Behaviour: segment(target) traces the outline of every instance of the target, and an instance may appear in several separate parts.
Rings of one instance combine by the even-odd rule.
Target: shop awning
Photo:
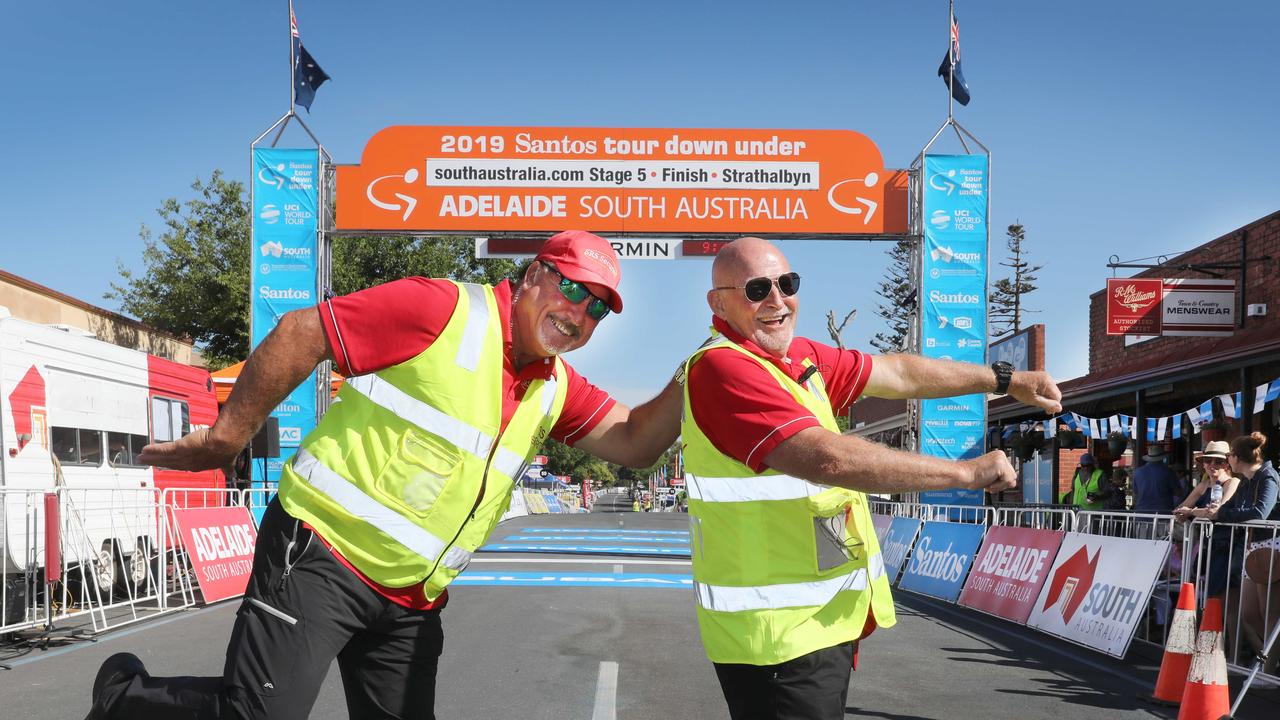
[[[241,372],[245,363],[243,361],[211,373],[218,404],[224,404],[229,396],[233,387]],[[344,379],[340,374],[330,371],[331,397],[335,396]]]

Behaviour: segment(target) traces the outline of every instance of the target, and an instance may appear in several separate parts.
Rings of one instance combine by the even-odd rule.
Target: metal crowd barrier
[[[975,513],[957,518],[956,506],[935,506],[871,499],[871,511],[887,515],[939,521],[981,522],[986,525],[1024,527],[1153,541],[1170,540],[1171,548],[1166,566],[1158,576],[1145,617],[1139,624],[1134,639],[1163,649],[1167,636],[1170,618],[1183,582],[1194,582],[1197,592],[1197,606],[1201,609],[1210,593],[1223,599],[1227,663],[1234,671],[1245,672],[1251,669],[1280,620],[1280,522],[1214,523],[1202,520],[1186,523],[1166,514],[1119,511],[1080,511],[1064,506],[1023,505],[976,509]],[[1261,674],[1272,684],[1280,683],[1280,647],[1272,647]]]

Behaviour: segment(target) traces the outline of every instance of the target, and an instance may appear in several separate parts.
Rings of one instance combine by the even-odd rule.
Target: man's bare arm
[[[974,393],[987,393],[996,390],[995,373],[987,366],[928,358],[905,354],[874,356],[871,372],[864,393],[872,396],[886,398],[933,398]],[[1050,413],[1061,412],[1061,393],[1050,375],[1042,371],[1020,371],[1013,373],[1007,393],[1025,404],[1041,408]]]
[[[225,468],[250,440],[272,410],[324,360],[333,358],[319,316],[314,307],[288,312],[248,359],[213,427],[194,432],[174,442],[150,444],[144,447],[138,458],[140,463],[187,471]]]
[[[956,462],[892,449],[852,435],[840,435],[820,427],[811,427],[797,433],[774,448],[765,458],[766,465],[780,472],[816,483],[875,493],[898,493],[959,488],[997,492],[1016,486],[1016,474],[1003,452],[994,451],[973,460]]]
[[[646,467],[654,463],[674,441],[679,431],[682,396],[682,387],[672,380],[659,395],[633,409],[619,403],[614,405],[604,419],[574,446],[607,461],[630,467]]]

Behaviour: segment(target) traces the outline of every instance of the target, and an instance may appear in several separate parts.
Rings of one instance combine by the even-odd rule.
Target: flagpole
[[[294,55],[295,42],[293,34],[296,26],[296,22],[292,5],[292,0],[287,0],[288,12],[288,16],[287,21],[289,25],[288,33],[289,45],[289,60],[290,76],[288,113],[291,117],[294,113],[296,85],[296,59]]]
[[[948,54],[950,61],[948,65],[948,121],[950,122],[953,118],[954,94],[954,76],[956,60],[954,55],[955,45],[955,39],[953,35],[955,25],[954,16],[954,0],[949,0],[948,43]]]

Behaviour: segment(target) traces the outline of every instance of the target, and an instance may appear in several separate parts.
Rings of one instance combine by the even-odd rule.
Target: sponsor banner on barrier
[[[923,170],[924,241],[922,263],[922,287],[921,351],[922,356],[983,364],[987,363],[988,163],[986,155],[926,155]],[[986,408],[983,394],[925,400],[920,402],[920,452],[953,460],[974,458],[982,453]],[[973,491],[921,492],[920,501],[935,504],[983,504],[983,493]]]
[[[882,554],[885,564],[887,576],[890,584],[895,584],[918,532],[922,524],[921,520],[913,518],[894,517],[881,545]]]
[[[931,521],[924,524],[911,555],[905,572],[899,584],[900,588],[954,602],[960,593],[971,564],[983,537],[985,526],[979,525]]]
[[[174,509],[173,513],[180,535],[181,543],[186,550],[204,601],[208,603],[243,594],[251,574],[257,531],[248,509],[242,506],[217,507]]]
[[[887,534],[893,521],[893,516],[877,513],[872,513],[873,526],[879,543],[883,546]]]
[[[286,312],[316,305],[317,265],[319,155],[317,149],[290,149],[256,148],[252,151],[253,185],[251,268],[251,347],[257,347]],[[313,373],[290,393],[271,413],[279,420],[279,439],[283,455],[289,455],[283,448],[296,448],[316,423],[317,373]]]
[[[1139,620],[1145,615],[1152,587],[1170,551],[1170,542],[1107,537],[1066,532],[1052,568],[1032,609],[1027,624],[1050,634],[1120,657],[1125,655]]]
[[[1020,623],[1025,624],[1048,576],[1064,534],[1059,531],[997,526],[991,528],[987,533],[959,599],[959,604]]]
[[[903,234],[907,232],[906,172],[886,169],[879,149],[867,136],[847,130],[767,130],[525,127],[395,126],[381,130],[366,143],[360,164],[336,168],[337,229],[402,231],[555,232],[568,227],[585,227],[597,232],[700,234],[779,233],[859,235]]]

